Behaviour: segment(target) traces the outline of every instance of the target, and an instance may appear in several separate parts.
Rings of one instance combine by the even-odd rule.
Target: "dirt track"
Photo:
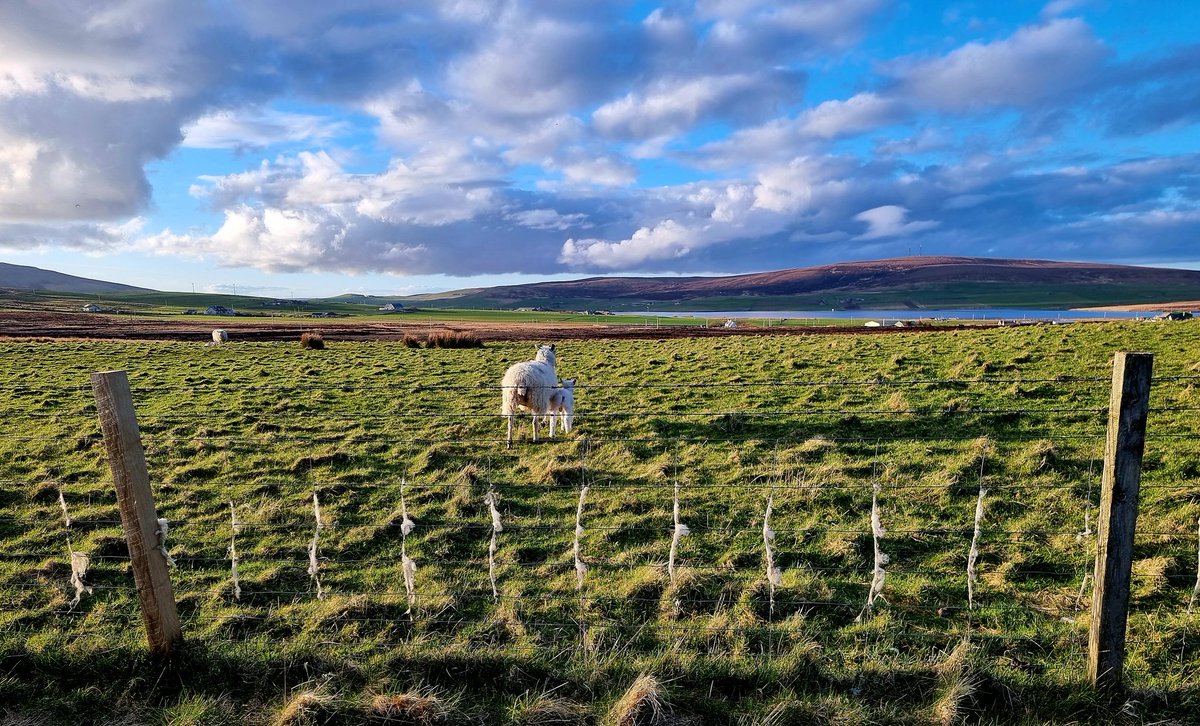
[[[859,326],[740,328],[667,327],[560,323],[485,323],[459,322],[451,323],[412,321],[396,322],[365,322],[349,320],[258,319],[198,320],[180,316],[148,317],[101,314],[15,310],[0,310],[0,337],[72,339],[209,341],[214,327],[226,329],[234,341],[296,341],[302,331],[318,331],[329,341],[396,341],[408,335],[423,338],[434,332],[471,332],[484,341],[523,340],[545,341],[605,338],[654,339],[704,336],[846,334],[892,334],[921,331],[921,328],[864,328]]]

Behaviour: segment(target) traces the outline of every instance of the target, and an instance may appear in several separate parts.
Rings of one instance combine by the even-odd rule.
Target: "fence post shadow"
[[[113,476],[124,534],[127,544],[150,649],[155,656],[168,657],[183,640],[169,574],[167,558],[159,550],[159,524],[126,371],[92,372],[91,381],[108,460]]]

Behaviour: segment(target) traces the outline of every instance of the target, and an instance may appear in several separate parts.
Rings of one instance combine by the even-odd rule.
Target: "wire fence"
[[[1107,377],[1036,377],[730,381],[726,383],[580,383],[574,432],[537,443],[528,440],[528,419],[513,450],[503,448],[497,385],[482,381],[453,384],[139,385],[132,388],[163,529],[162,545],[187,635],[212,643],[301,641],[315,633],[369,649],[433,638],[486,644],[579,642],[583,650],[687,648],[700,652],[780,654],[787,645],[816,640],[943,643],[961,637],[1062,648],[1078,659],[1086,638],[1109,389]],[[83,637],[140,618],[114,492],[109,482],[91,389],[11,386],[0,416],[0,486],[0,630],[14,636],[58,628]],[[1200,376],[1168,375],[1154,380],[1133,576],[1131,642],[1145,644],[1144,663],[1193,663],[1197,627],[1200,419],[1190,391]],[[624,634],[606,642],[597,631]]]

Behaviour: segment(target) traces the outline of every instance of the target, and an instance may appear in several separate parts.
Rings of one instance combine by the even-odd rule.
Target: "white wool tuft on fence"
[[[415,604],[415,573],[417,568],[415,562],[407,555],[406,543],[407,537],[415,529],[415,523],[408,515],[404,493],[405,493],[406,481],[402,480],[400,493],[402,516],[401,528],[402,540],[401,544],[402,550],[402,570],[408,604],[408,609],[406,614],[411,615]]]
[[[585,485],[581,487],[577,508],[575,524],[575,533],[573,549],[574,563],[577,580],[577,590],[582,590],[586,573],[588,568],[581,558],[581,546],[580,541],[584,531],[581,522],[582,514],[589,487]]]
[[[676,570],[675,564],[678,545],[681,537],[690,533],[688,526],[680,521],[679,494],[679,485],[677,480],[674,486],[674,502],[673,506],[674,526],[673,534],[669,554],[668,571],[671,584],[675,584]]]
[[[874,548],[874,557],[873,578],[869,590],[864,611],[856,618],[856,622],[862,622],[865,616],[869,616],[875,600],[882,599],[881,595],[885,580],[885,566],[889,561],[887,556],[881,552],[880,539],[885,535],[885,531],[881,524],[878,503],[878,496],[881,490],[880,484],[876,481],[873,485],[872,490],[871,524]]]
[[[63,490],[59,487],[58,492],[58,502],[63,514],[65,526],[69,529],[72,525],[72,519],[69,513],[67,505],[65,501]]]
[[[309,559],[308,573],[314,582],[316,587],[317,599],[323,599],[324,594],[320,580],[319,575],[318,546],[320,533],[323,527],[318,496],[314,490],[313,497],[313,502],[315,522],[314,534],[308,549]]]
[[[1082,544],[1086,555],[1088,548],[1087,540],[1094,534],[1090,526],[1090,510],[1092,495],[1092,477],[1094,458],[1089,462],[1088,481],[1088,487],[1084,510],[1084,529],[1077,534],[1076,541]],[[1082,605],[1084,599],[1087,586],[1091,577],[1090,569],[1094,569],[1094,557],[1092,567],[1084,572],[1076,601]]]
[[[488,506],[492,521],[492,532],[489,547],[489,577],[492,589],[494,601],[498,601],[498,592],[495,568],[495,555],[497,551],[497,534],[503,530],[499,511],[496,506],[497,498],[494,490],[490,489],[484,499]]]
[[[981,535],[981,523],[984,509],[983,504],[987,491],[986,487],[980,486],[979,492],[976,504],[974,520],[974,531],[968,557],[966,572],[967,576],[968,599],[969,609],[973,609],[973,602],[977,576],[976,565],[979,553],[978,545]]]
[[[231,514],[231,541],[228,550],[231,563],[231,576],[234,596],[235,600],[240,600],[241,592],[239,574],[239,557],[236,548],[236,538],[241,530],[241,524],[237,517],[236,508],[233,502],[229,502]]]
[[[75,589],[75,597],[69,604],[69,610],[74,608],[80,601],[83,595],[92,593],[92,588],[84,583],[84,578],[90,565],[90,557],[86,553],[70,550],[70,557],[71,572],[70,583]]]
[[[169,552],[166,545],[166,539],[170,529],[169,520],[164,518],[157,519],[158,528],[155,533],[158,539],[158,549],[169,565],[175,565],[176,562]]]
[[[1200,519],[1198,519],[1198,539],[1197,562],[1197,579],[1188,606],[1187,613],[1190,617],[1194,605],[1197,598],[1200,597]]]
[[[766,575],[769,587],[769,617],[773,617],[775,602],[775,588],[780,585],[782,580],[781,572],[775,563],[772,543],[776,537],[776,533],[770,528],[770,518],[773,511],[773,492],[768,497],[764,515],[762,531],[763,535],[766,563]]]

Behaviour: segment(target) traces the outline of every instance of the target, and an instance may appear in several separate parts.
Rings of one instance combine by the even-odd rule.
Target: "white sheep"
[[[573,425],[574,395],[574,386],[577,379],[563,379],[561,388],[553,389],[551,393],[549,420],[550,437],[554,437],[556,433],[556,419],[561,422],[563,433],[570,433]]]
[[[227,331],[223,329],[216,329],[212,331],[212,340],[214,345],[226,343],[230,340]]]
[[[529,411],[532,415],[533,441],[537,441],[538,418],[549,413],[551,395],[557,384],[555,347],[542,345],[537,348],[535,360],[520,362],[509,367],[502,380],[502,407],[501,414],[507,418],[507,442],[511,449],[513,420],[519,411]]]

